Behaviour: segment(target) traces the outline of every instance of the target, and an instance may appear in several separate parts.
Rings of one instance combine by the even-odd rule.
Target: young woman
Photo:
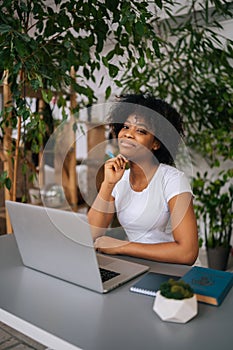
[[[97,197],[88,213],[88,217],[92,230],[96,249],[102,253],[111,254],[120,254],[158,261],[192,265],[198,257],[198,239],[196,219],[194,213],[192,200],[193,194],[189,183],[184,173],[175,168],[174,161],[179,142],[183,135],[182,120],[179,114],[166,102],[147,95],[125,95],[120,98],[110,116],[110,125],[118,140],[119,154],[115,157],[106,161],[104,179]],[[116,211],[119,222],[124,229],[128,238],[126,241],[104,236],[106,229],[110,224]]]

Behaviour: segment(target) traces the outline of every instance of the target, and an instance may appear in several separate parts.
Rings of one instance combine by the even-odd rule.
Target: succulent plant
[[[168,281],[164,282],[160,285],[160,294],[167,298],[181,300],[187,298],[191,298],[194,294],[193,290],[190,285],[185,282],[181,279],[178,280],[170,279]]]

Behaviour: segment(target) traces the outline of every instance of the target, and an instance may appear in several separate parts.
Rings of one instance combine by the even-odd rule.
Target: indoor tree
[[[28,147],[35,153],[39,152],[43,143],[47,128],[44,116],[43,105],[50,102],[53,96],[57,95],[57,105],[63,109],[63,119],[67,118],[65,106],[70,97],[70,88],[78,97],[78,105],[72,105],[77,109],[96,102],[95,92],[90,83],[103,84],[106,75],[110,78],[105,91],[106,100],[111,94],[112,86],[123,86],[120,80],[121,72],[130,68],[136,59],[141,60],[153,61],[159,54],[159,48],[160,42],[154,28],[154,22],[156,18],[156,8],[162,8],[162,1],[156,0],[150,2],[109,0],[102,1],[94,0],[81,1],[71,0],[67,1],[61,0],[44,1],[32,0],[13,1],[3,0],[0,4],[0,70],[4,96],[4,108],[1,114],[2,146],[1,157],[4,161],[4,171],[0,178],[1,184],[6,186],[5,196],[9,199],[15,199],[14,185],[17,177],[19,147],[23,143],[23,164],[24,174],[28,172],[28,161],[26,161]],[[33,112],[25,96],[36,96],[42,103],[42,107]],[[100,81],[96,81],[96,77],[103,66],[106,72],[102,74]],[[16,140],[12,140],[12,131],[15,127],[19,131]],[[76,73],[71,75],[71,70]]]
[[[80,107],[96,103],[96,96],[89,83],[102,84],[107,76],[105,98],[109,97],[116,86],[127,92],[140,92],[149,91],[159,97],[164,98],[174,104],[184,117],[186,136],[186,144],[203,156],[211,166],[219,166],[222,159],[232,159],[232,118],[233,114],[232,101],[233,82],[232,73],[232,62],[233,50],[232,41],[224,37],[221,28],[221,20],[232,18],[232,4],[223,0],[191,0],[178,7],[175,1],[118,1],[114,0],[98,1],[9,1],[3,0],[0,5],[0,73],[7,72],[12,104],[6,105],[2,115],[2,128],[5,135],[18,125],[19,120],[27,121],[24,132],[21,136],[27,145],[27,138],[33,141],[34,152],[38,152],[46,130],[41,113],[32,113],[24,97],[28,91],[37,93],[42,100],[48,103],[56,91],[60,92],[57,97],[59,106],[64,110],[63,115],[66,119],[65,106],[70,86],[77,93]],[[12,176],[5,170],[0,180],[9,186]],[[103,74],[98,82],[96,78],[97,74],[104,66],[108,74]],[[73,66],[76,72],[75,80],[69,73]],[[7,149],[2,159],[10,154],[11,149]],[[26,129],[29,123],[30,129]]]
[[[198,193],[194,201],[198,218],[205,223],[204,232],[209,230],[208,225],[214,225],[209,218],[209,209],[211,204],[211,217],[216,229],[221,224],[220,232],[215,233],[216,240],[210,235],[204,234],[206,246],[213,247],[219,245],[218,235],[224,230],[228,230],[228,238],[232,235],[233,215],[232,210],[228,210],[228,216],[220,219],[219,210],[226,211],[226,203],[232,206],[233,161],[233,41],[224,35],[223,22],[233,18],[233,8],[232,3],[222,0],[193,0],[188,2],[175,13],[171,5],[171,15],[156,23],[158,32],[163,45],[159,57],[155,61],[144,66],[137,66],[127,72],[124,77],[124,81],[127,91],[143,91],[148,90],[159,97],[165,98],[175,105],[184,118],[185,131],[186,137],[185,141],[192,153],[194,165],[198,168],[198,156],[206,160],[208,172],[200,168],[193,177],[194,190]],[[212,189],[216,184],[218,191]],[[227,245],[231,244],[229,239]],[[218,169],[223,166],[223,170]]]
[[[202,154],[211,166],[219,166],[219,159],[228,159],[233,157],[233,139],[232,135],[233,109],[233,77],[232,73],[233,55],[233,41],[229,38],[225,37],[221,21],[232,19],[233,13],[233,4],[223,0],[191,0],[174,12],[174,6],[170,4],[170,15],[156,22],[157,32],[162,43],[160,54],[152,63],[148,61],[146,65],[131,67],[125,74],[123,80],[126,91],[149,91],[158,96],[169,100],[179,111],[183,115],[187,137],[186,142],[191,148]]]

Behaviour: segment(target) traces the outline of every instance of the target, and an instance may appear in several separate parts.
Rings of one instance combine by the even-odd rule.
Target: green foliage
[[[0,175],[0,188],[4,187],[5,186],[9,191],[11,188],[11,181],[9,177],[8,176],[6,171],[3,171]]]
[[[48,104],[56,91],[58,95],[58,105],[62,110],[63,119],[67,119],[66,105],[69,100],[70,87],[78,96],[78,109],[95,103],[97,99],[93,85],[98,83],[96,76],[101,73],[100,85],[106,86],[105,93],[106,100],[110,97],[114,85],[122,88],[121,77],[121,72],[135,66],[139,59],[141,67],[149,56],[152,62],[160,52],[160,47],[155,30],[152,24],[156,16],[151,6],[162,8],[162,1],[156,0],[151,2],[122,0],[118,1],[114,0],[87,0],[83,1],[69,0],[58,0],[46,1],[28,0],[16,1],[2,0],[0,6],[0,80],[4,71],[8,71],[8,80],[12,94],[12,99],[1,114],[1,122],[0,126],[3,134],[6,127],[16,128],[20,118],[23,123],[21,138],[25,148],[29,148],[35,153],[39,152],[46,134],[47,125],[41,115],[32,111],[25,98],[28,90],[42,95],[43,100]],[[71,77],[70,73],[73,66],[76,72],[76,77]],[[2,183],[9,184],[5,179]]]
[[[107,76],[107,84],[104,98],[109,99],[115,86],[127,92],[140,92],[149,91],[158,96],[171,101],[183,115],[187,137],[186,143],[206,158],[211,166],[219,166],[220,159],[233,159],[233,137],[232,133],[233,113],[233,80],[232,69],[233,41],[223,37],[221,31],[221,20],[232,19],[232,4],[223,0],[190,0],[176,13],[173,0],[136,1],[120,0],[89,1],[63,0],[42,1],[32,0],[14,1],[4,0],[0,2],[0,71],[9,70],[9,80],[15,104],[6,108],[2,113],[1,128],[4,134],[4,128],[8,126],[16,127],[19,115],[26,125],[22,139],[32,146],[35,153],[39,151],[45,132],[45,126],[36,113],[32,113],[24,98],[26,86],[33,91],[41,91],[45,103],[50,102],[55,90],[59,92],[58,105],[62,110],[63,119],[67,118],[66,109],[68,87],[72,86],[73,90],[77,92],[79,99],[78,108],[95,103],[96,99],[93,83],[105,86]],[[77,79],[73,80],[70,75],[71,66],[77,71]],[[162,8],[166,16],[162,19],[159,11]],[[98,74],[102,74],[99,83],[96,78]],[[22,79],[18,79],[20,72],[23,72]],[[12,112],[11,121],[6,117]]]
[[[154,24],[159,34],[160,54],[151,65],[149,61],[145,66],[138,64],[136,69],[129,69],[121,80],[123,84],[127,83],[125,91],[136,92],[149,91],[158,97],[166,99],[174,105],[183,116],[186,137],[185,142],[187,146],[205,159],[209,166],[218,168],[223,160],[233,160],[233,76],[232,71],[233,41],[223,35],[221,22],[233,18],[233,8],[232,3],[220,0],[210,1],[190,0],[175,13],[173,4],[164,3],[163,9],[167,15],[167,19],[156,21]],[[232,181],[231,170],[219,174],[220,178],[212,181],[207,173],[203,177],[198,173],[194,179],[195,209],[200,226],[200,230],[204,229],[205,244],[210,247],[228,245],[231,239],[232,225]],[[199,245],[202,245],[202,238],[199,238]]]
[[[221,246],[229,247],[233,228],[233,168],[225,171],[221,171],[216,179],[210,180],[208,172],[205,172],[202,177],[199,172],[193,182],[193,190],[195,194],[194,208],[198,219],[203,222],[205,242],[206,246],[210,248]]]
[[[161,295],[162,295],[167,298],[172,299],[183,300],[181,299],[191,298],[194,294],[192,289],[190,285],[184,282],[182,279],[180,280],[169,279],[168,281],[164,282],[160,285],[160,289]]]
[[[10,80],[12,84],[12,91],[21,90],[24,86],[19,86],[16,77],[23,68],[25,75],[25,79],[32,89],[42,89],[63,91],[72,84],[74,90],[83,98],[82,103],[88,99],[88,103],[92,104],[96,98],[95,93],[88,82],[96,82],[96,74],[104,65],[113,84],[115,79],[119,83],[119,69],[129,68],[139,60],[144,61],[149,52],[152,61],[159,52],[159,45],[157,41],[157,36],[152,24],[155,19],[155,15],[150,6],[147,2],[129,1],[80,1],[72,0],[66,1],[58,0],[49,2],[45,1],[9,1],[5,0],[0,3],[0,71],[8,69],[10,73]],[[73,81],[70,76],[70,70],[73,65],[78,73],[78,81]],[[160,1],[154,1],[154,8],[163,6]],[[109,94],[109,85],[107,87],[106,98]],[[110,41],[111,41],[109,52],[107,48]],[[154,42],[151,48],[150,42]]]
[[[233,5],[222,0],[210,1],[193,0],[185,3],[179,12],[175,12],[173,6],[164,2],[164,10],[168,18],[154,23],[160,36],[157,42],[160,46],[160,54],[152,63],[147,61],[147,65],[130,68],[121,81],[126,85],[126,91],[149,91],[158,96],[169,100],[180,112],[183,116],[187,138],[186,143],[206,159],[211,166],[219,165],[219,155],[225,159],[233,159],[233,131],[231,126],[233,122],[233,76],[232,71],[233,41],[223,36],[221,21],[231,19],[233,15]]]

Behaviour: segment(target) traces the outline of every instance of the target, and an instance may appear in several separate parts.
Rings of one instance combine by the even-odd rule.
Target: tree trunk
[[[11,119],[12,115],[10,111],[6,117],[6,125],[4,129],[3,142],[3,152],[5,160],[4,163],[4,171],[6,171],[11,181],[12,185],[10,190],[8,190],[5,186],[4,196],[5,194],[5,200],[13,200],[13,185],[14,181],[13,177],[13,173],[12,150],[12,132]],[[3,90],[4,108],[10,107],[12,104],[12,98],[10,88],[8,82],[8,72],[3,73],[5,76],[3,84]],[[7,233],[11,233],[12,232],[12,228],[8,212],[6,210],[6,227]]]
[[[77,208],[78,203],[77,192],[77,187],[76,166],[76,135],[74,131],[72,134],[72,145],[70,157],[70,163],[68,164],[70,177],[70,196],[71,204],[74,210],[78,209]],[[71,125],[76,122],[75,121],[73,111],[77,106],[76,93],[71,89],[70,103],[71,113]],[[73,67],[72,67],[71,71],[71,75],[74,80],[75,78],[75,71]]]
[[[73,115],[73,110],[77,105],[76,99],[76,95],[71,88],[70,101],[70,118],[68,122],[64,122],[61,126],[58,127],[56,138],[55,153],[54,161],[55,175],[55,180],[58,185],[62,185],[65,193],[66,199],[68,203],[72,208],[75,212],[77,209],[78,200],[77,191],[76,168],[76,135],[73,129],[73,123],[75,123],[75,119]],[[75,71],[71,69],[71,76],[75,79]]]
[[[42,187],[43,187],[45,183],[44,163],[43,151],[45,150],[41,149],[39,153],[38,164],[39,164],[38,179],[41,188]],[[43,111],[45,107],[45,103],[43,99],[39,99],[38,111],[43,117]]]
[[[18,167],[19,161],[19,150],[21,134],[21,118],[19,115],[18,119],[17,134],[16,144],[15,147],[14,164],[13,176],[12,193],[12,200],[15,201],[16,201],[17,187]]]

